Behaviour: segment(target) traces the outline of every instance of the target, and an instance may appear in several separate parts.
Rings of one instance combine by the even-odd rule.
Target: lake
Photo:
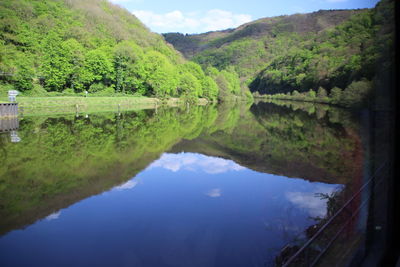
[[[285,245],[303,245],[319,223],[330,216],[337,207],[364,183],[368,150],[360,117],[345,110],[328,106],[294,102],[223,104],[215,106],[199,106],[105,113],[35,116],[24,115],[19,121],[19,130],[1,133],[0,144],[0,266],[274,266]],[[366,219],[360,214],[351,227],[362,230]]]

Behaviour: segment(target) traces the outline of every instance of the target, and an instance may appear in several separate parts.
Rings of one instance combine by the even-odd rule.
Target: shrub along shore
[[[351,108],[355,108],[368,106],[369,99],[373,86],[372,82],[365,79],[360,81],[355,81],[348,86],[345,90],[335,87],[331,90],[329,94],[327,92],[323,87],[319,87],[317,92],[311,89],[307,92],[303,92],[301,93],[296,90],[289,92],[285,94],[281,93],[275,94],[260,94],[257,92],[253,93],[254,98],[270,99],[289,100],[320,103],[327,104],[332,104],[344,107]]]

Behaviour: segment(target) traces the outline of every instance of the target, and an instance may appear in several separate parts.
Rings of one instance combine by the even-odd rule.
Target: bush
[[[103,90],[99,91],[96,92],[91,95],[98,96],[116,96],[116,94],[114,89],[111,85],[110,87],[105,87]],[[89,95],[90,97],[90,94]]]
[[[257,98],[261,97],[260,93],[257,91],[253,93],[253,95],[256,99]]]
[[[351,107],[363,107],[367,106],[371,95],[372,89],[372,82],[367,80],[362,80],[360,81],[355,81],[350,84],[344,91],[341,97],[340,103],[341,102],[344,106]]]
[[[14,86],[10,84],[0,84],[0,97],[8,97],[8,91],[11,90],[15,90]]]
[[[341,100],[342,93],[342,89],[338,88],[339,87],[336,87],[332,88],[330,93],[329,96],[331,103],[335,104],[339,104]]]
[[[327,92],[324,88],[320,86],[318,89],[317,93],[317,97],[320,99],[325,99],[327,96]]]
[[[14,78],[15,80],[14,85],[15,83],[15,87],[17,90],[22,92],[30,90],[33,88],[33,80],[32,78],[34,74],[33,70],[29,68],[25,67],[20,67],[20,68],[17,72]]]
[[[76,95],[73,89],[72,88],[69,88],[65,89],[62,93],[63,96],[74,96]]]
[[[23,92],[22,96],[23,95],[26,96],[47,96],[49,94],[41,85],[37,84],[33,84],[33,88],[30,90]]]
[[[91,85],[88,90],[89,93],[94,93],[105,90],[107,87],[102,83],[95,83]]]
[[[308,93],[308,97],[312,99],[315,99],[316,97],[316,92],[315,91],[311,89]]]

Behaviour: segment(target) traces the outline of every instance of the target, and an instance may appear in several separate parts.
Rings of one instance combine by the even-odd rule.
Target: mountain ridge
[[[300,27],[306,25],[302,24],[296,29],[301,32],[319,31],[335,26],[347,19],[352,15],[370,9],[365,8],[361,9],[346,9],[320,10],[309,13],[297,13],[290,15],[284,15],[261,18],[241,25],[235,28],[231,28],[217,31],[212,31],[196,34],[184,34],[177,32],[163,33],[165,40],[170,43],[187,58],[189,59],[194,55],[185,50],[185,47],[181,47],[179,43],[174,40],[177,36],[187,39],[189,43],[200,44],[197,48],[190,48],[196,53],[197,53],[211,47],[219,47],[227,43],[221,44],[221,41],[214,44],[212,42],[220,37],[221,39],[233,37],[229,35],[237,35],[238,39],[248,37],[253,34],[257,37],[263,36],[260,34],[270,33],[271,27],[283,21],[285,23],[292,19],[302,20],[314,20],[326,15],[329,14],[327,23],[330,24],[326,27],[322,27],[321,22],[311,23],[315,21],[309,21],[305,24],[312,29],[307,29]],[[212,43],[210,46],[200,45],[206,41],[208,41]]]

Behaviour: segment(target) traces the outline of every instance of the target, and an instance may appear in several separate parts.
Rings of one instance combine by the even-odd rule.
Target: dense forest
[[[0,4],[0,87],[3,95],[10,89],[16,89],[27,96],[73,95],[87,90],[90,94],[105,96],[119,94],[154,96],[161,98],[169,96],[179,96],[191,99],[202,97],[213,100],[217,99],[219,92],[224,96],[240,95],[240,84],[236,74],[228,70],[220,71],[216,69],[203,70],[198,64],[186,60],[159,35],[151,32],[134,16],[126,10],[105,0],[19,0],[2,0]]]
[[[185,35],[177,33],[168,33],[163,36],[188,58],[206,67],[212,66],[220,70],[231,69],[238,73],[243,85],[249,87],[256,97],[260,94],[276,94],[274,98],[281,98],[338,104],[345,106],[363,106],[367,104],[372,92],[373,85],[383,85],[379,79],[379,73],[388,73],[393,71],[394,45],[394,0],[381,0],[374,9],[320,11],[307,14],[299,14],[261,19],[241,26],[235,29],[194,35]]]

